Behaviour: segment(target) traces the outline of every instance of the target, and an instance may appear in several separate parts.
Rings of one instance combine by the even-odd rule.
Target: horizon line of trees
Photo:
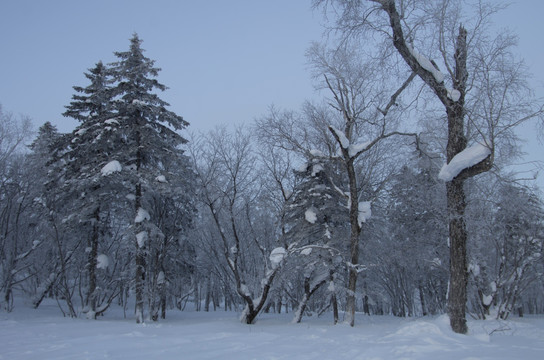
[[[313,3],[327,13],[334,6],[335,19],[330,28],[339,38],[328,44],[313,44],[306,54],[324,101],[306,103],[297,111],[273,108],[244,129],[221,128],[185,139],[180,133],[190,125],[157,95],[167,88],[156,80],[159,70],[142,52],[141,41],[135,33],[126,52],[116,52],[117,62],[106,65],[99,62],[85,74],[90,83],[85,87],[74,86],[75,93],[64,114],[81,122],[73,132],[61,135],[51,123],[43,124],[26,152],[25,145],[32,135],[27,119],[18,119],[0,109],[0,252],[0,302],[3,309],[11,311],[15,294],[29,298],[37,309],[44,298],[54,298],[65,315],[95,317],[103,315],[112,304],[134,305],[137,323],[164,318],[168,309],[183,309],[190,301],[196,310],[224,309],[242,311],[241,321],[252,325],[261,311],[292,311],[296,323],[306,314],[332,312],[334,323],[342,319],[353,326],[356,312],[408,316],[448,313],[453,331],[466,333],[466,311],[478,319],[493,315],[505,319],[513,312],[544,313],[543,204],[537,189],[520,183],[503,170],[519,153],[514,128],[524,121],[543,118],[542,105],[532,97],[522,65],[512,54],[513,39],[506,34],[491,39],[484,25],[498,8],[491,5],[480,6],[477,17],[467,16],[462,7],[446,1],[428,5],[417,2],[325,0]],[[384,39],[363,45],[377,31]],[[484,148],[483,156],[471,159],[474,149]],[[440,56],[437,61],[422,54]]]

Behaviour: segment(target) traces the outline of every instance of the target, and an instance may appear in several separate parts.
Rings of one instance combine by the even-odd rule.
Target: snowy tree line
[[[11,311],[14,296],[23,296],[38,308],[44,298],[56,299],[64,315],[97,318],[113,304],[135,312],[137,322],[165,318],[167,310],[190,306],[198,310],[222,309],[242,311],[242,321],[251,325],[261,312],[293,312],[296,323],[306,314],[332,313],[334,322],[343,320],[354,326],[355,313],[415,316],[448,312],[455,332],[466,332],[465,311],[475,317],[544,312],[543,206],[538,191],[504,170],[520,154],[514,128],[523,121],[542,117],[542,108],[531,95],[522,66],[512,55],[513,38],[503,34],[491,40],[484,25],[497,8],[482,5],[476,17],[468,16],[460,6],[449,2],[339,1],[315,1],[316,7],[332,13],[331,27],[335,40],[313,46],[306,52],[322,101],[306,102],[299,111],[273,108],[245,128],[218,128],[207,133],[182,136],[189,123],[171,111],[157,93],[167,88],[156,80],[159,70],[144,54],[137,34],[132,37],[129,50],[115,53],[119,61],[106,65],[100,62],[86,72],[88,86],[74,86],[75,93],[64,114],[81,122],[73,132],[62,135],[48,122],[34,136],[27,120],[1,111],[0,152],[0,291],[2,308]],[[368,45],[362,41],[376,31],[385,39]],[[423,53],[440,57],[441,65],[426,57]]]

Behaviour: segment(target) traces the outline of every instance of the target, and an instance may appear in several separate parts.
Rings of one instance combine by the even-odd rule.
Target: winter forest
[[[543,103],[528,85],[529,73],[517,55],[515,34],[491,32],[488,22],[501,7],[490,2],[470,6],[456,1],[314,0],[314,9],[327,15],[327,41],[312,44],[306,51],[309,73],[322,100],[306,102],[297,109],[268,108],[242,127],[224,126],[205,133],[191,132],[190,120],[172,112],[160,94],[169,88],[191,84],[171,84],[160,76],[160,60],[147,53],[143,41],[135,32],[126,51],[114,52],[118,61],[106,64],[93,58],[81,66],[88,83],[74,84],[72,98],[61,115],[80,122],[71,133],[61,133],[49,122],[34,130],[29,119],[0,108],[0,312],[13,312],[22,300],[39,310],[44,301],[55,302],[61,317],[99,319],[115,308],[137,323],[160,322],[176,311],[236,312],[243,324],[255,324],[263,314],[289,314],[294,324],[320,315],[332,324],[364,322],[365,316],[387,315],[408,318],[447,314],[452,331],[467,334],[467,319],[504,319],[544,313],[544,209],[539,188],[508,169],[522,156],[515,128],[525,122],[537,127],[544,119]]]

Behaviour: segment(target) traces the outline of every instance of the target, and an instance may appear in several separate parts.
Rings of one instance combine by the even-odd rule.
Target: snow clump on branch
[[[103,176],[107,176],[112,174],[113,173],[122,171],[122,165],[117,160],[113,160],[107,164],[101,169],[101,173]]]
[[[431,61],[427,58],[408,45],[407,44],[408,49],[413,57],[414,57],[421,67],[430,72],[438,83],[442,83],[444,81],[445,75],[435,67]]]
[[[134,221],[136,223],[140,223],[144,221],[145,220],[150,220],[150,215],[146,210],[142,208],[138,208],[137,214]]]
[[[448,163],[443,165],[438,175],[438,179],[445,181],[451,181],[465,169],[473,166],[479,163],[488,157],[492,153],[488,146],[478,143],[465,149],[453,157],[453,159]]]
[[[276,269],[283,260],[287,255],[287,251],[285,248],[281,247],[276,247],[278,248],[273,249],[269,257],[270,261],[271,261],[271,265],[273,269]]]

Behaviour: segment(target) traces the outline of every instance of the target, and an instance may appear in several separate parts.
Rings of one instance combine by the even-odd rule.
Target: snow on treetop
[[[438,179],[445,181],[451,181],[463,170],[477,164],[486,158],[491,154],[491,150],[485,145],[478,143],[467,148],[456,155],[454,157],[449,163],[443,165],[438,175]]]
[[[136,223],[140,223],[144,221],[145,220],[150,220],[150,215],[146,210],[142,208],[138,208],[137,214],[134,221]]]
[[[328,127],[335,133],[338,138],[339,141],[342,148],[347,149],[350,145],[350,143],[344,132],[332,126]]]
[[[418,52],[409,45],[407,45],[407,46],[409,50],[412,55],[420,65],[422,67],[426,70],[432,73],[433,76],[438,83],[442,83],[443,82],[445,77],[443,73],[438,70],[432,63],[430,60]]]
[[[273,249],[269,257],[272,267],[275,268],[281,263],[286,256],[287,255],[287,251],[285,248],[281,247],[276,247],[278,248]]]
[[[113,173],[122,171],[122,167],[118,160],[114,160],[112,161],[111,161],[107,164],[101,169],[101,173],[103,176],[107,176]]]

